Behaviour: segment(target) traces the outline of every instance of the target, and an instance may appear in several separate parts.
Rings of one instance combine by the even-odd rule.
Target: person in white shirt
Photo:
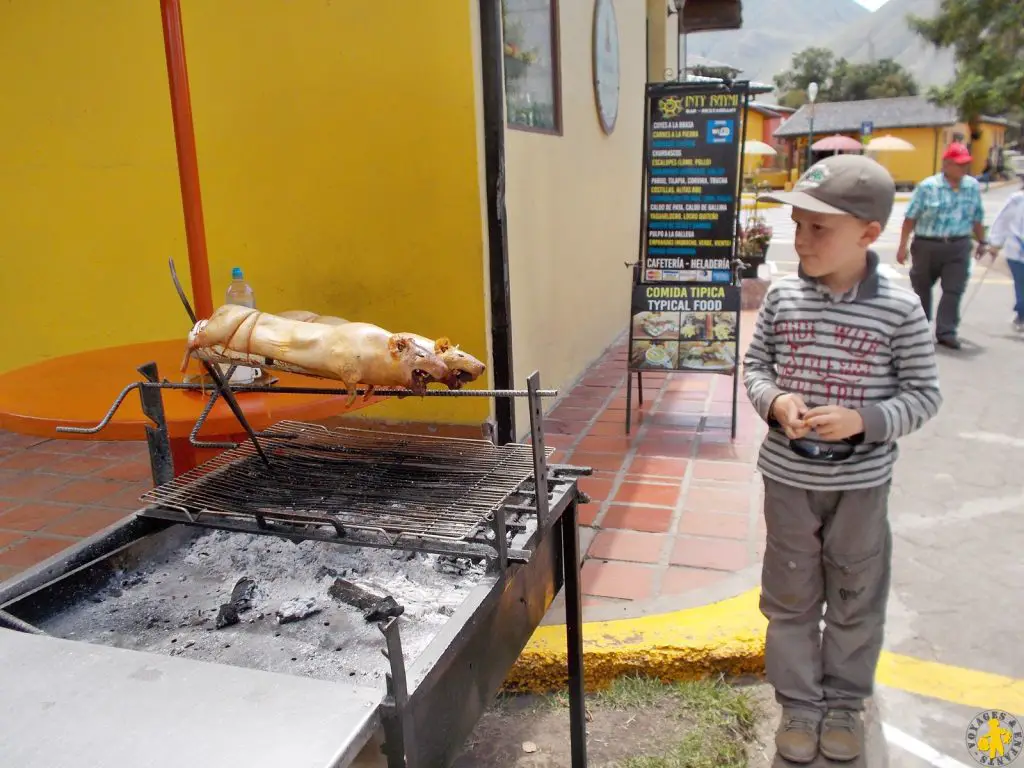
[[[989,251],[994,257],[999,250],[1003,250],[1012,275],[1015,291],[1015,301],[1013,327],[1017,332],[1024,333],[1024,188],[1011,196],[997,216],[989,232]]]

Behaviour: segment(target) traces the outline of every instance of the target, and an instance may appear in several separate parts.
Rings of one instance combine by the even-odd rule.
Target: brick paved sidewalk
[[[595,503],[581,507],[582,540],[586,554],[582,574],[585,606],[592,607],[633,601],[636,605],[625,614],[644,613],[643,604],[653,599],[703,589],[760,562],[764,547],[760,481],[753,464],[766,428],[740,389],[735,442],[730,435],[732,377],[703,374],[643,374],[645,404],[639,412],[635,385],[631,435],[625,436],[626,387],[624,370],[627,352],[624,341],[608,351],[550,415],[546,440],[559,449],[553,460],[593,467],[595,475],[580,482]]]
[[[91,535],[139,508],[138,497],[152,485],[145,443],[130,443],[54,440],[0,432],[0,580],[5,579],[51,556],[73,543]]]
[[[635,387],[632,435],[625,436],[626,341],[613,346],[559,402],[546,419],[546,439],[557,451],[552,460],[593,467],[594,475],[580,482],[595,503],[581,506],[581,535],[585,558],[582,575],[586,607],[619,606],[626,615],[643,612],[649,600],[705,589],[760,561],[764,538],[760,509],[760,485],[753,464],[765,427],[746,399],[741,385],[736,440],[729,436],[732,377],[709,374],[644,374],[645,405],[639,411]],[[138,509],[138,496],[151,486],[145,444],[52,440],[0,433],[0,580],[7,578]],[[743,325],[749,328],[754,317],[746,312]]]

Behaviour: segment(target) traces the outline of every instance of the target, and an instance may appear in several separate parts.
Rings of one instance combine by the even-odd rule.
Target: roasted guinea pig
[[[480,361],[462,350],[456,345],[452,345],[448,338],[444,337],[434,340],[415,334],[407,334],[421,346],[432,351],[441,358],[447,369],[445,377],[438,379],[450,389],[459,389],[464,384],[474,381],[485,372],[486,366]],[[343,325],[350,322],[340,317],[321,315],[305,310],[293,310],[281,313],[280,316],[300,321],[336,325]]]
[[[302,322],[312,322],[329,325],[342,325],[351,322],[339,317],[320,315],[313,312],[302,310],[294,310],[278,313],[278,317],[295,320]]]
[[[368,387],[367,398],[375,387],[404,387],[418,393],[424,392],[429,381],[442,379],[450,372],[438,355],[418,343],[411,334],[392,333],[369,323],[348,323],[337,325],[297,321],[237,305],[223,305],[209,319],[199,321],[188,335],[188,355],[207,350],[215,356],[226,350],[239,355],[255,355],[267,361],[280,361],[315,376],[342,381],[354,401],[359,384]]]

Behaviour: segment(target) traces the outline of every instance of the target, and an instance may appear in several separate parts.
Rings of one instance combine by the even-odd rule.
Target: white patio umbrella
[[[871,139],[865,147],[866,151],[914,151],[916,148],[913,144],[903,139],[890,135],[884,135]]]
[[[767,143],[757,140],[747,140],[744,145],[744,154],[751,155],[776,155],[777,151]]]

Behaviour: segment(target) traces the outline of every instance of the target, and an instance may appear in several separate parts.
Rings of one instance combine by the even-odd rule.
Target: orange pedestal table
[[[130,392],[108,425],[98,433],[87,435],[58,432],[56,427],[96,427],[124,387],[143,378],[136,368],[155,361],[161,379],[179,383],[183,378],[180,368],[185,346],[183,338],[165,341],[112,347],[50,359],[0,375],[0,429],[27,435],[52,438],[127,441],[146,440],[145,426],[153,424],[143,413],[138,392]],[[260,393],[236,393],[236,397],[251,426],[257,432],[283,420],[313,421],[339,415],[378,402],[381,398],[359,399],[346,408],[347,395]],[[210,396],[210,392],[164,389],[162,395],[176,476],[219,453],[220,449],[196,448],[188,439]],[[240,442],[247,439],[239,423],[221,397],[210,411],[197,440]],[[299,375],[275,372],[280,386],[313,387],[331,386]]]

